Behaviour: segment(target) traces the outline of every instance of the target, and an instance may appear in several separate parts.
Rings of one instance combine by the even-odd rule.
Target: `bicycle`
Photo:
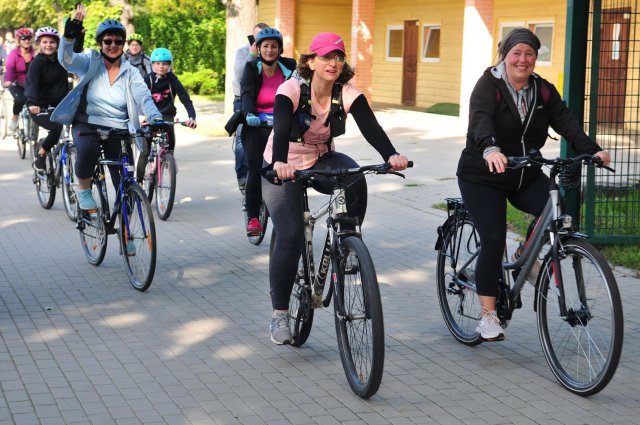
[[[158,216],[161,220],[166,221],[169,217],[172,211],[175,199],[177,166],[173,151],[169,149],[169,141],[168,134],[164,131],[159,129],[146,136],[150,139],[149,154],[144,174],[143,187],[147,193],[149,202],[153,200],[154,190],[156,195],[155,200]],[[184,122],[175,121],[177,122],[163,121],[163,125],[172,125],[179,124],[186,126]]]
[[[26,104],[25,103],[18,117],[18,126],[14,133],[14,137],[16,140],[18,148],[18,154],[21,159],[25,159],[27,150],[26,148],[27,142],[30,146],[29,150],[31,158],[35,157],[36,142],[38,137],[39,128],[31,118],[31,115]]]
[[[589,396],[602,390],[614,375],[620,358],[623,341],[623,319],[622,306],[616,280],[608,263],[599,251],[585,240],[587,236],[576,231],[572,217],[564,212],[563,194],[558,187],[566,189],[579,187],[579,168],[583,163],[607,169],[597,157],[582,155],[567,159],[547,159],[533,155],[508,158],[510,168],[518,169],[532,165],[544,165],[550,167],[549,201],[524,244],[519,257],[510,263],[506,248],[496,307],[497,315],[503,327],[507,326],[514,310],[522,306],[520,293],[535,263],[541,260],[541,266],[535,282],[531,282],[535,288],[534,310],[537,317],[538,334],[546,360],[553,374],[562,385],[571,392],[583,396]],[[462,199],[447,198],[448,218],[438,229],[437,252],[437,283],[438,299],[445,323],[456,340],[470,346],[481,343],[482,339],[475,329],[480,312],[475,283],[475,263],[482,245]]]
[[[40,205],[45,209],[50,209],[54,204],[57,188],[62,188],[63,200],[65,211],[69,219],[75,222],[77,219],[77,201],[76,190],[77,184],[74,172],[76,151],[72,140],[70,126],[66,125],[64,127],[57,145],[51,151],[46,153],[45,172],[39,172],[34,170],[33,180]],[[51,113],[54,108],[49,108],[45,111],[37,115],[47,115]]]
[[[144,133],[141,129],[131,135],[128,130],[112,129],[110,130],[95,130],[95,134],[104,142],[111,140],[120,140],[121,146],[120,158],[116,160],[104,159],[104,152],[96,165],[92,181],[93,193],[98,205],[97,211],[86,211],[78,208],[78,221],[77,226],[85,255],[90,263],[96,266],[100,265],[105,257],[108,235],[117,233],[119,238],[119,247],[130,282],[134,288],[140,291],[146,291],[152,283],[155,270],[157,252],[155,226],[150,204],[146,192],[136,183],[133,173],[134,167],[130,165],[127,145],[132,137],[141,137]],[[117,166],[121,181],[117,189],[112,213],[109,208],[105,173],[105,166]]]
[[[366,246],[361,238],[360,225],[355,218],[347,217],[345,187],[340,180],[347,176],[371,174],[388,174],[403,175],[390,169],[389,164],[379,164],[350,169],[300,170],[295,172],[295,180],[303,185],[304,219],[304,244],[290,299],[289,314],[293,321],[293,346],[302,346],[308,338],[312,327],[315,309],[328,307],[335,293],[334,314],[338,346],[345,374],[353,392],[361,398],[367,399],[376,393],[381,383],[384,363],[384,329],[382,304],[374,263]],[[310,212],[307,190],[318,177],[332,179],[337,183],[328,203],[314,213]],[[313,241],[313,232],[316,222],[325,215],[327,228],[318,268],[314,268]],[[327,294],[323,297],[330,264],[331,277]],[[267,170],[264,174],[267,179],[272,180],[276,177],[275,172]],[[270,256],[275,244],[275,229],[271,235]]]

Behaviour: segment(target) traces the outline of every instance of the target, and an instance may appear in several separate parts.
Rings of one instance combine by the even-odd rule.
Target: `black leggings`
[[[270,260],[269,268],[271,297],[273,309],[280,310],[287,310],[289,306],[289,300],[304,241],[303,186],[298,182],[287,182],[279,186],[271,184],[264,180],[262,192],[273,223],[274,230],[276,235],[275,244]],[[346,191],[347,209],[350,217],[358,217],[361,224],[366,212],[367,202],[367,185],[364,176],[356,176],[344,181],[349,185]],[[353,168],[358,166],[356,162],[346,155],[335,152],[322,156],[313,167],[318,169],[331,168]],[[317,181],[312,187],[323,194],[331,194],[334,184],[327,181],[321,182]]]
[[[252,127],[244,125],[242,131],[242,140],[246,156],[248,168],[246,181],[245,194],[247,215],[249,218],[258,217],[261,203],[263,197],[260,171],[263,165],[263,155],[271,130],[269,127]]]
[[[497,297],[498,293],[498,281],[502,275],[502,262],[506,241],[506,233],[507,199],[515,208],[537,217],[541,214],[547,202],[549,178],[541,172],[536,179],[518,191],[509,191],[464,180],[459,177],[458,182],[462,197],[466,207],[478,232],[482,247],[477,260],[475,273],[477,290],[478,295]]]
[[[56,145],[59,139],[63,129],[63,125],[56,122],[52,122],[50,119],[50,115],[43,115],[39,116],[37,115],[31,114],[33,121],[39,126],[48,130],[48,134],[42,143],[42,147],[48,152],[50,151],[52,147]]]
[[[103,141],[94,133],[98,129],[110,129],[110,128],[92,124],[78,122],[74,122],[72,126],[72,131],[74,143],[76,150],[76,177],[83,179],[92,178],[97,163],[100,157],[101,149],[104,151],[105,158],[112,160],[117,160],[120,158],[121,146],[121,142],[119,138]],[[113,184],[117,192],[120,180],[120,166],[108,166]],[[132,152],[130,144],[126,143],[129,160],[132,164]]]
[[[19,115],[26,101],[26,98],[24,92],[24,87],[17,84],[14,84],[10,86],[9,85],[8,89],[14,100],[13,107],[13,115]]]

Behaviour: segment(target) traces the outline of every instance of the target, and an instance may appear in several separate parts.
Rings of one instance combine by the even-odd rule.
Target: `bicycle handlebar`
[[[565,167],[573,164],[582,163],[589,165],[593,165],[599,168],[603,168],[611,172],[615,173],[615,169],[604,165],[602,159],[596,156],[585,154],[580,155],[570,158],[561,158],[549,159],[542,157],[539,153],[525,156],[513,156],[507,157],[508,164],[506,168],[514,169],[518,169],[527,167],[533,164],[547,165]]]
[[[313,180],[316,176],[333,177],[342,177],[350,175],[365,174],[392,174],[397,175],[403,178],[406,177],[402,174],[391,169],[391,165],[387,163],[368,165],[354,168],[320,169],[296,170],[293,179],[286,179],[281,181],[283,182],[296,180],[307,181]],[[277,179],[277,173],[273,170],[264,170],[262,173],[265,178],[272,182]],[[413,167],[413,161],[408,161],[408,168]]]

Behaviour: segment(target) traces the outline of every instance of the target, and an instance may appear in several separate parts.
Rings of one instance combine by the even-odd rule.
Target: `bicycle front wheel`
[[[449,225],[442,228],[442,240],[438,252],[436,273],[437,277],[437,288],[439,305],[445,322],[449,330],[456,340],[466,345],[473,346],[482,342],[480,335],[475,331],[481,308],[476,292],[475,280],[475,268],[476,260],[480,247],[479,237],[469,216],[465,214],[464,216],[451,221]]]
[[[156,182],[156,205],[158,213],[158,217],[162,220],[167,220],[171,214],[175,198],[176,182],[176,165],[174,156],[170,153],[165,153],[160,160],[160,167],[158,170]]]
[[[49,209],[52,207],[55,200],[56,191],[56,187],[53,162],[51,152],[48,152],[46,156],[44,173],[35,172],[34,181],[39,204],[45,209]]]
[[[152,283],[156,264],[156,238],[154,220],[148,199],[142,188],[135,184],[130,184],[125,188],[124,202],[120,213],[119,234],[122,254],[129,279],[134,288],[140,291],[146,291]]]
[[[97,266],[101,264],[105,257],[107,245],[107,232],[104,217],[106,211],[108,215],[108,206],[101,195],[104,182],[96,179],[94,180],[92,189],[94,198],[97,202],[99,207],[96,213],[90,213],[78,208],[78,222],[77,226],[85,255],[90,264]]]
[[[66,159],[62,166],[62,189],[64,208],[69,219],[73,221],[77,221],[77,209],[78,203],[76,191],[77,184],[74,170],[75,168],[76,154],[75,147],[71,147],[67,144],[66,155]]]
[[[608,263],[596,248],[584,241],[576,239],[569,239],[563,242],[564,251],[560,253],[559,268],[554,265],[551,256],[547,257],[541,268],[537,298],[537,310],[538,332],[545,357],[553,373],[563,386],[573,393],[583,396],[591,395],[603,390],[615,373],[619,360],[623,343],[623,317],[621,301],[615,278]],[[561,295],[559,284],[561,278],[566,314],[560,312]]]
[[[343,366],[347,379],[354,393],[362,398],[368,398],[376,393],[381,383],[384,363],[384,329],[382,304],[375,269],[368,250],[362,240],[356,237],[350,236],[342,240],[342,256],[334,262],[335,288],[334,312],[338,345]]]
[[[18,137],[16,138],[18,150],[18,154],[21,159],[25,159],[26,153],[26,138],[24,134],[23,130],[18,130]]]

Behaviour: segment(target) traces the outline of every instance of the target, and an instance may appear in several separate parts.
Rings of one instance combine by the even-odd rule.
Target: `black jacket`
[[[241,83],[241,99],[242,111],[245,116],[249,113],[255,113],[256,107],[255,102],[262,86],[262,80],[261,71],[262,63],[260,63],[259,58],[246,63]],[[280,56],[277,61],[277,62],[284,74],[286,80],[295,69],[297,65],[296,61],[293,59]]]
[[[27,73],[25,93],[27,106],[37,106],[44,108],[49,106],[56,107],[69,91],[68,74],[64,67],[62,67],[58,61],[57,54],[49,57],[39,53],[32,62]]]
[[[458,163],[457,176],[465,180],[509,190],[517,190],[531,181],[542,171],[538,166],[520,170],[508,170],[504,173],[491,174],[482,155],[485,148],[492,145],[498,146],[505,156],[520,156],[528,154],[531,149],[539,149],[543,147],[548,136],[549,127],[567,139],[575,151],[581,154],[594,154],[602,149],[586,135],[580,123],[571,113],[562,100],[556,88],[551,83],[535,74],[530,75],[529,86],[536,89],[535,103],[522,123],[516,106],[504,80],[494,75],[490,66],[484,73],[475,86],[470,99],[469,122],[466,144]],[[544,83],[547,94],[543,96],[541,87]]]
[[[191,100],[188,94],[179,80],[172,72],[168,72],[162,79],[152,71],[143,78],[150,90],[156,106],[162,115],[175,117],[177,111],[174,103],[176,94],[184,106],[187,112],[189,118],[196,119],[196,113]]]

